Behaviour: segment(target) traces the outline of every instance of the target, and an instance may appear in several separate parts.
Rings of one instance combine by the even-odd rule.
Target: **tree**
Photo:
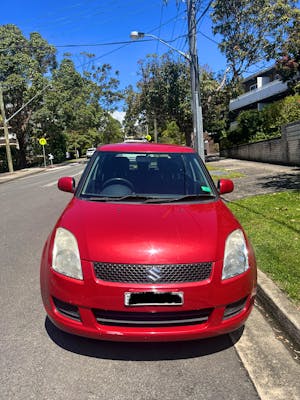
[[[106,114],[114,109],[115,102],[121,98],[121,94],[118,90],[118,72],[113,73],[109,64],[97,65],[93,63],[94,55],[84,53],[83,57],[88,58],[88,68],[79,73],[69,55],[64,58],[58,66],[55,55],[56,49],[45,41],[39,33],[31,33],[29,39],[25,38],[19,28],[14,25],[5,25],[0,27],[0,81],[4,91],[4,99],[7,106],[7,118],[12,115],[27,103],[27,105],[10,120],[11,131],[16,133],[20,149],[19,165],[23,168],[26,164],[26,154],[31,146],[32,152],[39,137],[46,136],[49,144],[47,150],[52,152],[57,162],[64,159],[68,140],[66,135],[76,133],[85,137],[88,131],[92,136],[89,140],[80,140],[84,145],[91,146],[87,143],[96,141],[94,134],[101,139],[100,130],[112,121]]]
[[[137,84],[138,91],[134,94],[131,88],[126,92],[127,110],[125,120],[128,127],[129,114],[138,119],[140,125],[148,125],[150,132],[154,130],[154,120],[156,120],[158,131],[161,132],[165,130],[168,122],[175,121],[180,130],[184,134],[187,145],[191,144],[192,121],[191,106],[191,99],[189,81],[189,67],[184,63],[174,61],[167,53],[159,58],[155,55],[149,56],[144,60],[140,61],[139,66],[140,79]]]
[[[131,85],[126,88],[124,92],[125,104],[124,109],[125,113],[124,122],[123,121],[124,127],[124,132],[126,136],[136,135],[136,125],[139,118],[140,107],[139,106],[139,97],[138,93],[135,92],[132,86],[133,85]]]
[[[276,65],[278,71],[281,76],[283,81],[287,81],[291,89],[296,93],[300,93],[300,84],[299,80],[300,72],[300,10],[298,9],[294,19],[293,24],[288,26],[288,36],[284,44],[277,60]]]
[[[162,133],[161,141],[168,142],[168,132],[170,142],[182,143],[182,136],[187,145],[191,145],[192,122],[191,99],[190,76],[189,66],[184,62],[173,60],[169,55],[165,55],[160,58],[153,56],[148,56],[147,59],[140,62],[140,74],[141,78],[137,84],[138,91],[134,92],[132,88],[129,88],[126,93],[126,102],[127,106],[125,119],[127,128],[133,129],[136,121],[142,124],[148,124],[151,132],[153,129],[153,121],[155,116],[157,123],[158,131]],[[201,67],[200,74],[201,99],[203,110],[203,116],[204,128],[206,131],[216,133],[219,137],[226,126],[227,107],[230,91],[226,85],[224,90],[220,83],[220,78],[216,78],[213,72],[206,67]]]
[[[53,79],[53,91],[49,91],[45,94],[43,106],[34,114],[34,122],[37,130],[47,134],[50,140],[50,146],[52,142],[63,144],[71,152],[77,150],[84,154],[88,147],[93,147],[104,142],[103,132],[111,121],[111,117],[108,114],[108,110],[113,109],[112,104],[120,98],[120,94],[116,89],[118,82],[115,77],[110,76],[110,66],[106,64],[99,67],[91,67],[91,71],[85,71],[81,74],[77,71],[72,60],[68,57],[63,59],[59,67],[55,72]],[[63,158],[66,149],[51,148],[52,152],[56,160],[59,160],[58,152]],[[56,139],[66,134],[67,142]],[[87,55],[92,63],[92,55]]]
[[[225,1],[221,0],[215,0],[212,5],[213,10],[211,15],[213,23],[213,30],[214,34],[220,34],[222,39],[219,47],[226,57],[228,64],[231,68],[232,76],[233,81],[238,81],[239,77],[253,64],[263,60],[269,61],[278,57],[284,45],[290,29],[293,25],[295,20],[299,14],[296,4],[298,0],[229,0]]]
[[[41,91],[49,82],[47,76],[56,67],[55,48],[46,42],[39,33],[31,33],[29,39],[25,38],[19,28],[14,25],[9,25],[0,26],[0,82],[3,87],[5,104],[9,106],[7,113],[7,118],[18,110],[31,99]],[[26,150],[31,131],[30,121],[33,113],[41,105],[42,96],[39,96],[27,106],[12,119],[10,121],[11,131],[16,133],[20,149],[19,154],[19,163],[22,168],[26,165]]]

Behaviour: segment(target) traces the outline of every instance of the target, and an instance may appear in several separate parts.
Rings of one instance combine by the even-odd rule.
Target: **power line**
[[[162,24],[163,14],[163,10],[164,4],[162,1],[161,5],[160,18],[159,30],[158,35],[160,38]],[[156,46],[156,54],[158,53],[159,41],[157,41]]]
[[[213,2],[213,0],[210,0],[208,4],[205,8],[204,10],[198,18],[196,22],[196,27],[200,21],[205,15],[207,13]]]
[[[198,34],[202,35],[204,37],[214,43],[218,45],[221,44],[215,40],[207,35],[203,33],[204,32],[198,30],[197,33]]]

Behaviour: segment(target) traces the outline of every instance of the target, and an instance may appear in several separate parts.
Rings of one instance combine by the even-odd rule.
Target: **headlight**
[[[239,228],[230,234],[227,238],[225,245],[224,260],[223,266],[222,279],[227,279],[243,273],[249,268],[248,257],[248,253],[244,236],[243,232]]]
[[[79,252],[77,241],[74,235],[69,231],[63,228],[58,228],[56,231],[54,242],[52,262],[52,268],[56,271],[62,274],[76,279],[83,280],[83,277]]]

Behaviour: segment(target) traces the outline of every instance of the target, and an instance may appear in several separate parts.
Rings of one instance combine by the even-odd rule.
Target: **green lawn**
[[[206,166],[210,173],[214,181],[216,182],[220,179],[228,179],[239,178],[244,176],[245,175],[239,172],[229,170],[225,168],[219,168],[211,166],[207,164],[206,165]]]
[[[253,245],[256,255],[258,267],[273,279],[282,290],[298,305],[300,305],[300,191],[287,191],[286,192],[256,196],[229,203],[229,207],[239,220],[244,228]]]

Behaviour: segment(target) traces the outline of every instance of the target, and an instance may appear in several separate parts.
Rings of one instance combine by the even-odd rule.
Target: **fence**
[[[300,120],[292,123],[282,126],[281,133],[281,138],[271,139],[253,143],[234,146],[230,148],[220,150],[220,155],[226,157],[255,161],[279,164],[294,165],[300,166]]]

